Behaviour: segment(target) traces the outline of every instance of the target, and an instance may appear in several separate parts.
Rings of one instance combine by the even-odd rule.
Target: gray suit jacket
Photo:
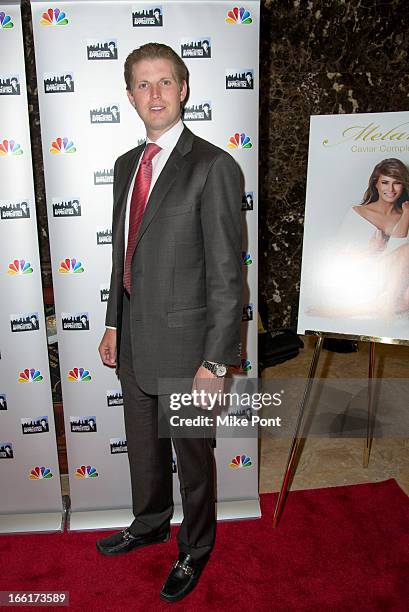
[[[240,363],[240,334],[242,307],[241,213],[241,175],[237,164],[229,154],[195,135],[185,127],[183,132],[151,192],[142,221],[132,262],[131,319],[131,340],[134,370],[139,385],[146,393],[157,394],[157,379],[161,377],[192,377],[204,359],[234,365]],[[126,153],[117,159],[114,170],[113,241],[113,262],[109,298],[107,306],[106,325],[117,327],[118,359],[119,364],[123,291],[124,229],[127,194],[144,144]]]

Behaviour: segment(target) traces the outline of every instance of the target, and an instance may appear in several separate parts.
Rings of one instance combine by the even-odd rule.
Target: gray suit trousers
[[[173,511],[172,484],[172,450],[171,439],[158,437],[158,396],[146,394],[139,386],[134,373],[130,337],[130,314],[129,299],[124,295],[120,353],[121,357],[119,375],[123,391],[125,424],[131,479],[134,520],[130,528],[133,535],[144,535],[159,529],[170,521]],[[174,438],[173,442],[176,454],[184,518],[177,535],[179,551],[191,554],[196,559],[204,557],[210,552],[214,544],[216,527],[215,506],[215,467],[211,438]]]

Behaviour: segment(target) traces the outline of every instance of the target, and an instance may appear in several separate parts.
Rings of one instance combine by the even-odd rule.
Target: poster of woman
[[[409,340],[409,112],[391,113],[320,116],[311,116],[308,173],[300,297],[298,332],[303,334],[307,330],[338,333],[350,336],[367,336]]]

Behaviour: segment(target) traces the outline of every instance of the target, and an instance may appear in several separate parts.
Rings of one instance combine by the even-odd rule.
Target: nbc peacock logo
[[[242,359],[241,362],[241,369],[243,372],[247,372],[251,371],[252,368],[251,361],[247,359]]]
[[[13,156],[18,156],[23,154],[23,150],[20,145],[13,139],[9,140],[5,139],[0,142],[0,157]]]
[[[96,468],[94,466],[88,465],[87,466],[83,465],[78,468],[77,468],[75,472],[75,476],[80,479],[97,478],[99,475]]]
[[[42,14],[40,21],[40,25],[47,26],[62,26],[66,25],[70,22],[67,18],[65,13],[58,8],[54,9],[50,8]]]
[[[242,261],[243,265],[248,266],[249,266],[253,263],[249,252],[244,252],[243,250],[242,255]]]
[[[230,137],[227,147],[231,149],[249,149],[253,147],[250,137],[243,133],[236,133]]]
[[[31,480],[36,480],[49,479],[53,477],[53,475],[50,468],[44,466],[40,467],[36,466],[38,467],[33,467],[30,471],[28,478]]]
[[[81,261],[74,258],[66,258],[60,262],[58,272],[62,274],[77,274],[84,273],[85,270]]]
[[[225,19],[225,23],[236,25],[240,24],[247,25],[251,24],[253,20],[252,20],[250,11],[243,7],[237,8],[239,7],[234,7],[233,9],[228,11],[227,16]]]
[[[86,382],[91,381],[92,378],[90,373],[87,369],[80,367],[73,367],[75,368],[69,370],[67,378],[69,382]]]
[[[253,463],[252,465],[251,457],[244,454],[240,455],[236,455],[231,461],[229,465],[230,468],[235,469],[248,468],[252,467]]]
[[[33,269],[30,262],[23,259],[15,259],[10,263],[8,267],[7,272],[10,276],[16,276],[32,274],[33,273]]]
[[[11,17],[4,12],[2,12],[4,11],[0,12],[0,29],[12,29],[14,26]]]
[[[43,381],[43,377],[40,371],[34,368],[27,368],[20,372],[19,374],[18,383],[32,383],[39,382]]]
[[[59,137],[52,141],[50,149],[49,148],[50,153],[55,155],[62,154],[72,154],[76,152],[76,149],[73,142],[66,137]]]

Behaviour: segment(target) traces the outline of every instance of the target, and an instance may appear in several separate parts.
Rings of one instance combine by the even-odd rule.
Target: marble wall
[[[307,161],[309,118],[310,114],[323,114],[409,110],[408,36],[409,16],[406,0],[262,0],[261,4],[260,111],[260,294],[267,306],[270,325],[274,327],[295,325],[297,316]],[[48,287],[52,284],[48,243],[48,230],[42,172],[42,157],[29,0],[22,0],[25,29],[25,44],[30,112],[39,223],[39,232],[44,284]]]

